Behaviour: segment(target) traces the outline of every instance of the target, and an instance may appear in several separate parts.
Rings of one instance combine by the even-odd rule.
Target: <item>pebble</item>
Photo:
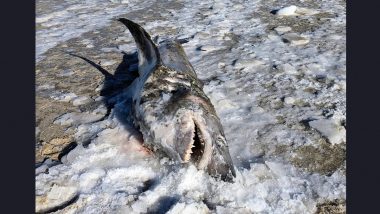
[[[295,33],[287,33],[289,34],[284,34],[283,37],[282,36],[284,42],[289,43],[293,45],[304,45],[308,43],[309,43],[310,40],[308,38],[301,36],[300,36]]]
[[[58,156],[60,152],[65,147],[71,143],[72,141],[73,140],[69,137],[65,138],[55,138],[51,140],[48,144],[45,144],[41,152],[42,152],[42,155],[51,155],[51,158],[55,159],[59,157]]]

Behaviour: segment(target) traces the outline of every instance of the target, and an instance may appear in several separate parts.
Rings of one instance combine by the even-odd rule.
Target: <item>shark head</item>
[[[129,20],[122,18],[118,20],[126,25],[134,38],[138,49],[139,59],[140,86],[134,97],[134,108],[135,120],[144,137],[144,143],[155,148],[160,148],[165,154],[173,159],[185,164],[194,164],[198,169],[207,171],[211,175],[231,182],[236,175],[221,123],[211,102],[203,91],[203,85],[197,76],[182,47],[178,42],[172,40],[164,42],[157,47],[148,34],[141,26]]]
[[[178,153],[182,162],[194,164],[199,169],[206,170],[211,175],[215,177],[219,177],[223,180],[230,181],[236,176],[233,164],[230,156],[227,142],[223,132],[223,129],[218,118],[217,118],[215,114],[207,114],[201,110],[198,111],[193,109],[181,109],[177,114],[176,118],[180,118],[176,125],[175,136],[173,144],[175,149],[173,150]],[[199,109],[203,109],[202,105]]]

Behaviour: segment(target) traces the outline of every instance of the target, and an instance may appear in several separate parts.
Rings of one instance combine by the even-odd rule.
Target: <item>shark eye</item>
[[[220,146],[226,146],[226,141],[224,140],[225,139],[219,136],[216,141],[217,145]]]

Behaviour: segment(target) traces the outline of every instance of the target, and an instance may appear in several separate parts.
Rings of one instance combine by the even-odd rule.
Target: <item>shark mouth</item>
[[[201,126],[199,125],[194,121],[194,126],[192,136],[192,138],[190,142],[187,146],[183,160],[185,162],[190,162],[194,163],[197,167],[201,169],[206,167],[207,163],[211,156],[211,144],[210,140],[212,140],[201,130],[203,130]]]

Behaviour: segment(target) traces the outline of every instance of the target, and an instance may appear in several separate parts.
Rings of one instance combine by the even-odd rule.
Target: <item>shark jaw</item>
[[[212,143],[211,139],[209,135],[203,131],[205,127],[198,123],[193,119],[192,121],[191,130],[192,128],[190,140],[189,138],[187,142],[182,142],[186,144],[187,144],[185,148],[186,148],[182,155],[181,155],[183,164],[184,163],[188,163],[190,162],[196,165],[198,169],[205,169],[211,157],[212,151]]]
[[[228,147],[226,143],[223,135],[219,133],[217,128],[210,128],[210,120],[206,122],[205,118],[193,113],[183,114],[180,124],[178,124],[177,137],[176,141],[177,145],[177,151],[181,159],[181,163],[188,163],[193,164],[200,170],[204,170],[214,177],[220,177],[226,181],[232,181],[236,174],[228,151]]]

